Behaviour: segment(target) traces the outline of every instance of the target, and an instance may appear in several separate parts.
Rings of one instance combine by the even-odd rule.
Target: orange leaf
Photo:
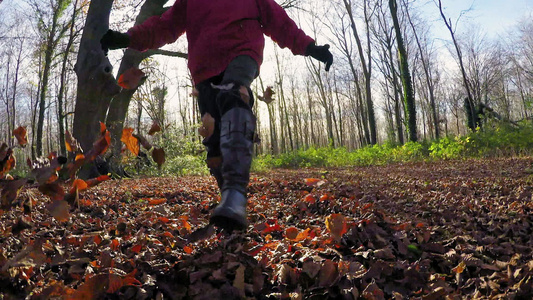
[[[186,216],[180,216],[180,218],[182,225],[186,230],[190,232],[192,228],[189,222],[188,221],[188,217]]]
[[[68,152],[72,152],[75,153],[81,150],[81,148],[77,140],[74,138],[72,136],[68,130],[66,130],[65,135],[65,145]]]
[[[459,265],[452,269],[452,272],[459,274],[463,272],[464,271],[466,267],[466,263],[463,261],[462,260],[459,264]]]
[[[340,239],[342,235],[346,233],[347,231],[347,226],[345,217],[341,214],[332,214],[327,217],[326,216],[325,224],[326,222],[326,227],[330,232],[335,239]]]
[[[304,201],[308,203],[312,204],[316,203],[316,197],[312,194],[308,194],[304,197]]]
[[[316,178],[306,178],[305,181],[306,185],[311,186],[319,186],[325,183],[325,180],[323,180]]]
[[[128,150],[129,150],[136,156],[138,156],[139,152],[139,143],[138,139],[132,136],[133,130],[133,128],[124,128],[122,132],[122,134],[121,141],[124,143]]]
[[[164,149],[160,148],[154,148],[152,152],[152,157],[154,161],[158,164],[158,167],[160,170],[162,165],[165,161],[165,153]]]
[[[84,180],[80,179],[75,179],[73,182],[71,191],[69,192],[73,193],[76,191],[74,190],[82,191],[88,188],[88,185]]]
[[[190,254],[193,252],[193,248],[188,246],[184,246],[183,249],[185,253]]]
[[[158,217],[158,220],[165,224],[169,222],[171,221],[167,218],[165,217]]]
[[[425,226],[425,224],[421,222],[416,224],[416,228],[424,228]]]
[[[151,127],[148,133],[148,135],[152,136],[153,135],[157,132],[160,132],[161,130],[161,129],[160,125],[156,122],[154,122]]]
[[[97,185],[104,181],[110,180],[111,179],[110,176],[106,175],[101,175],[99,177],[87,180],[86,182],[89,188]]]
[[[323,194],[320,198],[319,200],[322,202],[326,201],[330,198],[328,194]]]
[[[13,134],[17,140],[20,146],[25,147],[27,143],[27,132],[25,127],[21,126],[20,125],[17,129],[13,130]]]
[[[113,239],[111,243],[111,246],[110,246],[112,250],[117,251],[119,248],[120,243],[119,242],[117,239]]]
[[[173,234],[168,231],[165,231],[163,234],[163,236],[170,238],[174,238],[174,235],[171,235]]]
[[[94,241],[96,245],[99,245],[103,240],[100,235],[96,235],[95,237],[94,235]]]
[[[149,205],[159,205],[165,203],[166,203],[167,199],[163,198],[159,198],[157,199],[150,199],[148,202]]]
[[[140,69],[133,67],[132,67],[119,76],[118,83],[118,85],[126,89],[133,89],[137,88],[142,78],[145,74]]]
[[[105,123],[104,123],[100,121],[99,123],[100,125],[100,133],[103,134],[104,134],[107,129]]]
[[[138,244],[134,246],[131,249],[131,251],[135,253],[139,253],[142,249],[142,245]]]

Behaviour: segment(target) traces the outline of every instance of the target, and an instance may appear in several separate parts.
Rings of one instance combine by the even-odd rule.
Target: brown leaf
[[[245,298],[245,271],[246,269],[244,265],[240,264],[239,265],[239,266],[235,272],[235,278],[233,282],[233,287],[237,288],[241,297]]]
[[[67,167],[69,176],[72,180],[76,176],[76,172],[82,167],[85,162],[85,156],[82,154],[77,154],[75,158],[75,159],[74,163],[70,163]]]
[[[6,208],[7,208],[12,205],[11,204],[18,196],[18,194],[20,190],[24,185],[27,181],[27,179],[21,179],[17,180],[9,181],[3,188],[1,194],[1,207]]]
[[[70,216],[69,211],[70,207],[68,203],[66,201],[62,200],[52,200],[51,203],[47,204],[46,207],[47,209],[50,213],[56,220],[60,222],[67,222]]]
[[[205,113],[202,117],[201,122],[202,120],[202,124],[201,126],[198,130],[199,133],[202,137],[207,138],[211,136],[213,134],[215,126],[215,119],[209,113]]]
[[[27,132],[25,127],[21,126],[20,125],[17,129],[13,130],[13,134],[17,140],[17,141],[21,147],[25,147],[27,143]]]
[[[139,152],[139,142],[137,138],[133,137],[132,132],[133,134],[133,128],[124,128],[122,132],[122,134],[121,141],[124,143],[128,150],[136,156],[138,156]]]
[[[8,146],[4,144],[1,146],[6,146],[2,148],[7,148],[3,151],[0,151],[0,179],[4,178],[4,177],[10,170],[14,168],[16,164],[16,160],[13,154],[13,150],[12,149],[6,147]]]
[[[156,133],[161,131],[161,127],[160,126],[157,122],[153,122],[153,123],[148,133],[148,135],[152,136],[153,135]]]
[[[335,284],[339,276],[336,263],[328,259],[323,262],[320,270],[319,277],[319,286],[324,287],[329,287]]]
[[[118,85],[126,89],[133,89],[137,88],[143,76],[145,76],[144,72],[137,68],[133,67],[132,67],[119,76],[118,83]]]
[[[264,91],[263,96],[258,96],[258,99],[265,102],[267,104],[269,104],[274,101],[273,95],[275,94],[273,87],[269,86],[268,86],[266,90]]]
[[[43,184],[38,187],[38,190],[45,195],[49,197],[53,200],[63,200],[65,195],[64,189],[57,183],[46,183],[48,184]]]
[[[384,294],[384,292],[380,289],[376,283],[372,282],[371,284],[367,285],[367,286],[364,290],[361,295],[363,299],[374,300],[380,300],[385,299]]]
[[[92,162],[96,157],[105,153],[110,145],[111,142],[110,135],[109,131],[107,131],[104,123],[100,122],[101,132],[101,134],[99,138],[93,143],[93,147],[92,148],[85,156],[85,162]]]
[[[147,150],[149,150],[153,147],[149,141],[141,135],[137,134],[132,134],[132,136],[138,139],[140,144]]]
[[[164,149],[160,148],[154,148],[152,152],[152,156],[153,160],[157,163],[159,169],[161,169],[162,164],[165,162],[165,153]]]

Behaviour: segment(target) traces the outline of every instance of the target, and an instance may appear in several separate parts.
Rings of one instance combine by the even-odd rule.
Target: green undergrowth
[[[508,156],[528,156],[533,154],[533,126],[529,124],[521,124],[520,128],[508,126],[501,126],[486,128],[464,136],[449,136],[433,141],[409,142],[403,145],[396,145],[387,142],[380,145],[368,146],[351,152],[345,148],[335,148],[331,147],[302,149],[274,156],[270,155],[263,155],[256,158],[253,165],[253,171],[263,171],[273,168],[324,167],[357,166],[380,165],[393,163],[449,159],[482,158]]]

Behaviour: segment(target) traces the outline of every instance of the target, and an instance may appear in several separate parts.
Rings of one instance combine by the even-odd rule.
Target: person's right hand
[[[106,54],[106,56],[109,49],[113,50],[128,47],[130,44],[130,38],[128,34],[115,31],[111,30],[108,30],[103,36],[100,41],[102,48],[102,49]]]

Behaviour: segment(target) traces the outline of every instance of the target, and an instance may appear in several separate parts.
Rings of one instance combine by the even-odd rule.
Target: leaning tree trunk
[[[417,136],[416,117],[416,110],[412,83],[409,69],[407,52],[405,46],[402,35],[401,34],[400,27],[397,15],[397,4],[395,0],[389,0],[389,5],[396,35],[398,47],[402,83],[404,91],[404,99],[406,104],[407,112],[409,136],[410,141],[416,142],[418,140]]]
[[[113,162],[118,164],[122,146],[121,141],[122,132],[128,109],[131,100],[136,89],[123,89],[120,93],[113,98],[110,104],[109,111],[107,115],[106,124],[108,126],[111,136],[111,147],[113,155]],[[148,52],[141,52],[127,48],[121,62],[118,72],[118,77],[130,68],[138,68],[141,62],[150,55]],[[163,5],[169,0],[147,0],[143,5],[139,14],[136,19],[136,25],[141,23],[148,18],[154,15],[161,15],[164,11]]]
[[[85,26],[81,41],[76,64],[75,69],[78,79],[77,93],[75,109],[75,114],[73,122],[73,135],[78,141],[84,151],[89,151],[92,147],[93,142],[97,139],[100,128],[98,124],[99,121],[104,122],[108,108],[112,98],[120,92],[120,87],[118,86],[112,73],[112,66],[102,50],[100,43],[100,39],[108,29],[110,12],[113,4],[113,0],[92,0],[90,4]]]
[[[128,90],[124,89],[112,99],[107,116],[106,123],[109,129],[111,136],[111,145],[115,167],[118,167],[119,159],[122,145],[121,140],[122,132],[129,105],[136,89]],[[131,68],[138,68],[142,60],[156,54],[160,54],[168,56],[187,58],[187,54],[179,52],[175,52],[160,50],[150,50],[145,52],[141,52],[131,49],[126,49],[119,68],[118,76]],[[143,4],[134,24],[140,24],[150,17],[156,15],[160,15],[165,12],[168,8],[162,6],[169,0],[148,0]]]

